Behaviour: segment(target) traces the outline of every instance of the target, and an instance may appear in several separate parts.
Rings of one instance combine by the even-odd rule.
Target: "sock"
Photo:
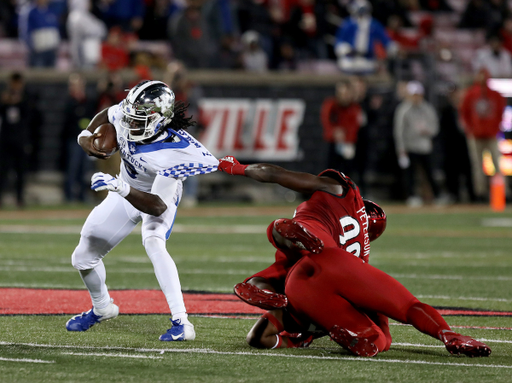
[[[273,349],[280,348],[282,344],[282,337],[277,334],[276,335],[277,340],[275,345],[270,349]]]
[[[183,318],[186,320],[186,310],[184,302],[177,268],[173,260],[167,251],[164,240],[156,237],[150,237],[145,240],[144,245],[147,253],[154,267],[155,274],[161,289],[165,296],[174,320],[175,316],[180,319]]]
[[[188,319],[188,315],[185,311],[185,313],[181,313],[175,314],[172,315],[172,319],[173,321],[180,320],[180,323],[183,324],[191,324],[189,320]]]
[[[420,331],[437,339],[441,339],[440,333],[450,331],[452,330],[436,309],[430,306],[421,302],[417,302],[410,307],[407,312],[407,322]]]
[[[101,259],[98,264],[94,269],[84,270],[79,270],[80,275],[90,294],[94,309],[102,309],[106,307],[110,304],[111,300],[107,287],[105,283],[106,279],[106,272],[105,267]]]

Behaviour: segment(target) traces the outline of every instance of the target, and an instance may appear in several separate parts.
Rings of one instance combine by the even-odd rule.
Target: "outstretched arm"
[[[264,163],[260,163],[249,165],[242,165],[233,156],[228,156],[220,159],[218,170],[234,175],[243,175],[264,183],[275,183],[297,192],[311,194],[317,191],[323,191],[339,195],[343,194],[343,188],[337,181],[328,177],[320,177],[312,174],[300,172],[290,171],[278,166]]]

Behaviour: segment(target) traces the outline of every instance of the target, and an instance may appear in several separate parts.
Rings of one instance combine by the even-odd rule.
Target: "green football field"
[[[441,343],[408,326],[391,322],[393,344],[390,350],[373,358],[356,358],[327,338],[318,339],[307,349],[275,350],[255,350],[245,344],[245,336],[258,316],[242,315],[190,316],[198,335],[194,342],[161,343],[157,338],[170,326],[169,315],[120,315],[117,319],[100,324],[83,333],[68,333],[64,326],[70,315],[0,315],[0,382],[362,382],[512,382],[512,210],[494,214],[486,207],[406,210],[402,206],[384,206],[388,217],[388,226],[384,235],[372,244],[370,263],[395,277],[422,301],[445,311],[460,309],[472,315],[449,315],[444,317],[457,331],[483,341],[494,350],[489,358],[472,358],[450,355]],[[234,284],[269,265],[273,260],[273,249],[266,239],[265,229],[273,219],[292,215],[295,206],[225,206],[206,205],[191,209],[180,209],[174,230],[167,247],[178,267],[183,291],[230,293]],[[84,289],[82,281],[70,264],[70,256],[78,241],[80,228],[88,211],[82,208],[48,210],[0,211],[0,313],[12,308],[2,298],[2,288],[38,289]],[[142,247],[140,234],[134,232],[105,258],[108,285],[111,290],[136,289],[159,289],[152,266]],[[39,305],[58,305],[42,291]]]

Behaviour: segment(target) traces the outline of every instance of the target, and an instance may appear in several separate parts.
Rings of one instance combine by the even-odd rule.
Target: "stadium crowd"
[[[474,66],[486,65],[493,75],[509,76],[512,70],[509,53],[512,49],[512,19],[508,2],[503,0],[231,0],[7,0],[0,3],[0,38],[21,39],[28,48],[27,65],[33,67],[55,67],[60,43],[68,40],[72,64],[75,69],[106,68],[113,70],[137,64],[138,42],[157,41],[165,43],[173,57],[183,61],[188,68],[241,69],[259,72],[269,70],[298,70],[306,60],[324,60],[336,62],[343,71],[365,73],[388,69],[378,65],[385,58],[393,60],[405,58],[411,52],[428,49],[438,50],[442,60],[449,61],[458,48],[456,42],[447,47],[440,34],[448,35],[456,29],[484,31],[489,43],[488,49],[480,52]],[[497,60],[492,53],[499,49],[502,44],[504,50],[500,60],[505,69],[495,71],[487,61]],[[162,65],[161,59],[153,58],[152,65]]]
[[[66,201],[84,201],[85,177],[91,164],[71,150],[66,150],[87,119],[98,111],[123,100],[125,86],[132,87],[139,80],[153,78],[152,69],[159,69],[179,99],[191,103],[191,114],[196,115],[201,88],[186,78],[187,69],[226,69],[256,72],[314,70],[315,66],[306,63],[331,63],[331,69],[348,74],[347,80],[333,85],[333,97],[326,98],[319,112],[324,139],[329,145],[327,166],[345,170],[365,190],[372,171],[378,171],[383,160],[370,150],[369,143],[383,138],[393,158],[393,173],[397,180],[397,194],[413,207],[421,205],[426,196],[438,203],[465,201],[479,202],[488,200],[488,184],[482,173],[482,151],[491,151],[496,170],[499,156],[496,139],[505,105],[505,99],[487,86],[487,77],[512,78],[512,14],[507,0],[137,0],[8,0],[0,2],[0,39],[21,40],[27,49],[26,66],[57,68],[63,42],[69,45],[69,69],[84,72],[103,68],[106,78],[99,83],[94,95],[84,91],[83,77],[72,73],[69,79],[69,95],[62,135],[61,171],[67,175],[64,188]],[[19,132],[21,126],[33,140],[21,152],[33,158],[37,157],[37,128],[41,115],[29,100],[35,96],[23,91],[23,76],[15,72],[1,99],[2,126],[0,143],[9,147],[9,132]],[[397,89],[368,88],[367,74],[391,73]],[[24,160],[16,162],[18,205],[23,206],[24,173],[34,169],[18,165],[35,161]],[[171,54],[167,57],[144,49],[145,44],[156,41],[167,47]],[[133,83],[123,84],[117,71],[131,68],[137,76]],[[7,149],[0,154],[3,172],[8,171],[10,158]],[[427,193],[417,185],[419,167],[427,186]],[[31,119],[19,119],[27,105],[32,105]],[[457,85],[461,71],[469,75],[470,80]],[[431,79],[433,75],[444,83],[440,90]],[[18,89],[18,96],[9,96],[11,87]],[[197,190],[192,181],[186,190]],[[195,202],[197,191],[189,197]],[[198,132],[204,127],[199,119]],[[475,83],[464,93],[469,82]]]

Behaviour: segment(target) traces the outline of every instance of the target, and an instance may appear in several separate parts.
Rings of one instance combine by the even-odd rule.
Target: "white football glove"
[[[98,172],[93,175],[91,181],[91,189],[95,191],[107,190],[119,193],[122,197],[126,197],[130,191],[130,186],[125,182],[119,178],[115,178],[109,174]]]

